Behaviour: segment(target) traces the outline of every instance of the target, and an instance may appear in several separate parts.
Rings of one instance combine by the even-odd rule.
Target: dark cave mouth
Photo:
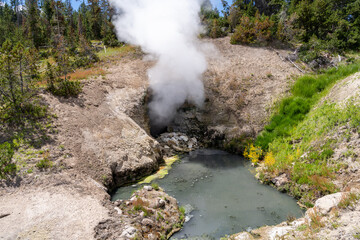
[[[168,126],[161,125],[155,124],[150,118],[150,135],[155,138],[159,137],[162,134],[168,132]]]

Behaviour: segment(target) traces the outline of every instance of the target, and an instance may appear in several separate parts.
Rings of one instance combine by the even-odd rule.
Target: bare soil
[[[219,53],[209,59],[208,70],[205,75],[204,81],[208,100],[206,107],[207,114],[206,125],[216,128],[225,133],[227,139],[242,135],[256,135],[263,127],[268,120],[273,106],[278,101],[288,92],[289,88],[293,81],[293,76],[302,74],[290,62],[282,60],[290,53],[290,50],[276,50],[269,48],[234,45],[229,44],[230,37],[227,37],[208,41],[214,44]]]

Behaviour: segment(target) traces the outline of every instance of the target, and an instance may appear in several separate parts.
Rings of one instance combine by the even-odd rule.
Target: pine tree
[[[27,0],[27,19],[28,35],[32,42],[35,47],[38,48],[41,46],[42,42],[41,32],[39,24],[39,19],[40,15],[39,14],[39,10],[37,2],[37,0]]]
[[[37,66],[37,55],[35,51],[31,49],[25,49],[21,42],[14,45],[8,40],[4,42],[4,43],[0,51],[1,52],[0,65],[0,105],[2,106],[1,111],[5,112],[4,116],[9,116],[18,122],[27,112],[27,106],[31,104],[31,100],[34,96],[35,90],[35,82],[39,80],[39,74]]]
[[[102,17],[101,10],[99,2],[99,0],[89,0],[91,12],[90,10],[90,17],[89,19],[92,36],[95,39],[101,39],[101,31]]]

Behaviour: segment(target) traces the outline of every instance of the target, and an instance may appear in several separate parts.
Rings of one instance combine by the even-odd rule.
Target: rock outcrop
[[[153,189],[149,186],[146,186],[137,191],[132,195],[130,200],[118,200],[113,203],[115,211],[112,211],[112,218],[102,222],[95,228],[96,233],[95,237],[98,239],[143,239],[155,240],[156,239],[168,238],[172,234],[180,229],[184,220],[184,215],[180,212],[176,200],[165,193],[160,189],[157,190]]]

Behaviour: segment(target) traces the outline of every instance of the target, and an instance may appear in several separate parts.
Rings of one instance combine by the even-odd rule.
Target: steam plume
[[[157,63],[153,68],[148,71],[149,83],[153,93],[153,99],[149,105],[150,115],[151,122],[159,127],[165,126],[171,122],[178,108],[186,101],[194,104],[199,107],[202,105],[204,98],[204,90],[201,77],[206,68],[206,62],[204,54],[200,49],[200,43],[197,37],[201,30],[199,16],[202,0],[111,0],[112,4],[121,11],[114,22],[117,33],[119,39],[126,42],[141,46],[143,51],[153,56],[157,59]]]

